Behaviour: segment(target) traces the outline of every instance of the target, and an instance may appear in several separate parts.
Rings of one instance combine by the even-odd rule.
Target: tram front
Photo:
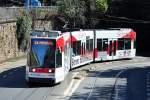
[[[56,39],[38,38],[31,38],[30,41],[30,45],[29,50],[27,56],[26,76],[26,81],[29,83],[37,82],[51,83],[55,83],[59,82],[63,80],[63,74],[62,76],[63,71],[62,64],[62,55],[61,50],[57,49],[56,46]]]

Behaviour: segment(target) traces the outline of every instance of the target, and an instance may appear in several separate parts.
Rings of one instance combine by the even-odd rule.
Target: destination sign
[[[38,45],[38,44],[45,45],[53,45],[53,43],[49,41],[34,41],[31,43]]]

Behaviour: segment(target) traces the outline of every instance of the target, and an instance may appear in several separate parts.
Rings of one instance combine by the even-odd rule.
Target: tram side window
[[[77,53],[75,54],[80,55],[81,43],[81,41],[77,41],[77,48],[76,46]]]
[[[93,39],[90,39],[90,51],[93,51]]]
[[[131,39],[127,38],[125,40],[125,49],[131,49]]]
[[[90,39],[86,40],[86,50],[89,51],[93,51],[93,39]]]
[[[102,39],[97,39],[97,49],[98,51],[102,51]]]
[[[88,36],[86,36],[86,51],[90,51],[88,52],[93,51],[93,39],[89,39],[91,38]]]
[[[86,44],[84,42],[83,44],[84,53],[85,55],[86,48]]]
[[[74,50],[72,50],[74,57],[76,54],[76,41],[74,41],[72,45],[72,49]]]
[[[56,49],[56,67],[62,67],[62,54],[60,50],[58,49]]]
[[[119,38],[118,41],[118,50],[124,50],[124,38]]]
[[[90,41],[88,40],[86,40],[86,50],[89,51],[90,47],[89,49]]]
[[[74,56],[79,55],[80,55],[81,43],[81,41],[74,41],[73,44],[73,54]]]
[[[108,45],[108,39],[103,39],[103,51],[107,51]]]
[[[84,49],[83,44],[82,42],[81,49],[81,53],[83,56],[84,52]]]

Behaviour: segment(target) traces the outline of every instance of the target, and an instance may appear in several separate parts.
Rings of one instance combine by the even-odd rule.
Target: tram
[[[29,83],[35,82],[58,83],[64,80],[65,77],[71,69],[93,62],[100,61],[114,60],[118,59],[131,58],[135,57],[136,51],[136,32],[129,28],[120,28],[116,29],[111,29],[103,30],[105,29],[93,30],[81,30],[68,32],[54,31],[32,31],[30,35],[30,39],[28,51],[27,55],[26,76],[26,81]]]

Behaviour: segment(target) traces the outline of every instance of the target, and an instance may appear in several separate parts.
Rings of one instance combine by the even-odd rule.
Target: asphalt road
[[[67,75],[69,76],[60,84],[53,85],[47,84],[37,84],[34,86],[29,88],[26,83],[25,80],[25,66],[18,66],[20,67],[13,68],[8,70],[1,73],[0,74],[0,100],[54,100],[63,99],[64,97],[64,95],[63,94],[69,83],[71,79],[71,75]]]
[[[111,62],[95,63],[89,65],[83,66],[72,71],[65,80],[60,84],[53,85],[45,84],[39,84],[29,88],[26,83],[25,80],[25,67],[23,63],[21,61],[20,64],[17,63],[14,65],[10,63],[8,67],[7,64],[3,67],[0,65],[3,70],[0,69],[0,100],[64,100],[68,99],[79,100],[149,100],[150,94],[150,59],[146,60],[142,58],[134,60],[136,59],[126,61],[114,61],[118,63]],[[84,79],[79,85],[75,91],[71,91],[74,93],[70,96],[65,97],[64,92],[69,86],[70,83],[72,79],[72,72],[78,72],[81,70],[90,69],[88,68],[92,66],[93,67],[100,68],[95,70],[92,68],[88,73],[88,74]],[[115,77],[124,69],[129,69],[124,72],[120,74],[118,78]],[[132,65],[133,61],[137,64]],[[75,80],[75,85],[72,85],[73,87],[77,84]],[[116,81],[117,78],[117,83]]]
[[[73,94],[69,99],[70,100],[150,100],[150,62],[148,61],[144,63],[136,63],[132,64],[126,63],[125,65],[121,64],[117,65],[115,63],[113,67],[113,63],[107,66],[112,66],[105,70],[93,70],[89,71],[88,76],[84,78],[84,79],[76,90]]]

